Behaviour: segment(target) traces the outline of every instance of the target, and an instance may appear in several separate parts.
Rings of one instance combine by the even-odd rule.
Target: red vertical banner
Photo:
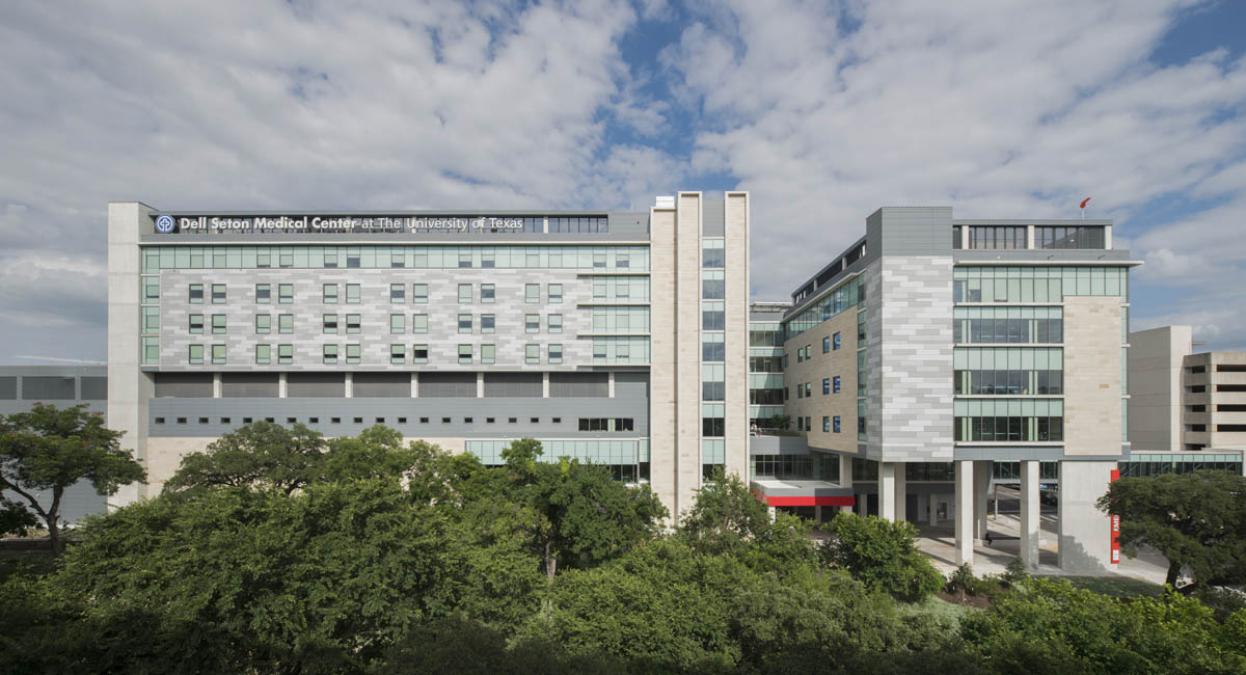
[[[1110,524],[1110,558],[1111,564],[1120,564],[1120,515],[1114,514],[1109,514]],[[1119,469],[1112,469],[1110,473],[1110,482],[1113,482],[1120,478],[1120,473]]]

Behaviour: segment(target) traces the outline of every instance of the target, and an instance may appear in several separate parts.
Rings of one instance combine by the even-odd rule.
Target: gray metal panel
[[[484,396],[488,398],[529,397],[543,397],[544,381],[542,373],[504,373],[484,373]]]
[[[221,397],[234,398],[275,397],[279,396],[279,383],[277,374],[257,373],[222,373],[221,378]]]
[[[355,435],[380,420],[409,437],[483,438],[541,436],[552,438],[594,438],[611,439],[643,437],[648,436],[648,400],[644,397],[617,397],[609,399],[559,398],[460,398],[244,399],[153,399],[149,407],[149,435],[157,436],[210,437],[222,435],[242,425],[245,417],[257,421],[270,417],[283,425],[290,417],[330,436]],[[578,418],[631,417],[635,422],[633,432],[579,432]],[[198,424],[199,417],[208,417],[208,424]],[[176,424],[179,417],[188,419],[186,424]],[[164,424],[156,424],[156,418],[164,418]],[[335,417],[341,420],[336,425],[330,421]],[[228,423],[221,423],[222,416],[230,419]]]
[[[617,372],[615,376],[615,397],[623,399],[638,398],[649,399],[649,374],[645,372]]]
[[[288,373],[287,378],[287,396],[293,398],[324,397],[340,398],[345,396],[345,378],[343,373]],[[408,379],[408,394],[409,392],[409,377]]]
[[[0,376],[0,399],[7,400],[13,400],[17,399],[17,376]]]
[[[21,396],[23,400],[75,400],[75,378],[71,376],[24,376],[22,380]]]
[[[210,398],[213,393],[213,375],[209,373],[158,373],[154,375],[155,397],[160,398],[170,397],[181,398]]]
[[[429,372],[420,375],[419,390],[420,398],[458,398],[465,397],[474,399],[477,395],[477,373],[443,373]]]
[[[763,435],[761,436],[749,436],[749,456],[762,455],[807,455],[811,451],[803,436],[785,436]]]
[[[896,255],[909,256],[950,255],[952,248],[952,207],[921,207],[884,207],[879,209],[867,219],[867,233],[868,247],[880,256]]]
[[[705,192],[702,198],[702,237],[725,237],[725,195],[721,192]]]
[[[85,400],[106,400],[107,396],[107,378],[98,376],[84,376],[80,378],[80,399]]]
[[[609,396],[608,373],[587,372],[585,373],[550,373],[550,397],[605,397]],[[647,383],[647,374],[643,381]],[[616,387],[618,382],[616,375]]]
[[[352,397],[357,398],[409,398],[411,394],[411,373],[373,373],[361,372],[353,374]]]

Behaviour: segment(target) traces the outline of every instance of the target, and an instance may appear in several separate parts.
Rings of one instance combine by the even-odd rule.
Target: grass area
[[[923,615],[948,620],[954,623],[959,623],[961,619],[971,612],[980,611],[975,608],[946,601],[936,596],[931,596],[921,603],[913,604],[900,604],[900,614],[912,616]]]
[[[1121,576],[1091,577],[1071,576],[1067,577],[1058,577],[1068,581],[1078,588],[1082,588],[1106,595],[1124,598],[1146,596],[1159,596],[1163,591],[1163,586],[1139,579]]]

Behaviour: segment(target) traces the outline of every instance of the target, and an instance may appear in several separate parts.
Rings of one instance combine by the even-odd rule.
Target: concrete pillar
[[[961,460],[955,462],[955,498],[954,511],[956,558],[956,564],[973,563],[974,539],[974,523],[973,494],[975,466],[972,461]]]
[[[841,486],[849,488],[853,487],[853,464],[852,457],[847,455],[838,455],[839,469],[839,482]],[[844,511],[852,511],[853,506],[843,506],[839,508]]]
[[[974,509],[974,538],[978,540],[984,540],[989,528],[988,513],[990,485],[992,474],[992,461],[974,461],[973,501]]]
[[[928,524],[935,527],[938,523],[938,514],[937,510],[938,504],[938,494],[933,492],[928,495]]]
[[[900,522],[908,519],[907,512],[907,504],[906,465],[903,463],[895,463],[893,499],[895,512],[895,521]]]
[[[616,384],[614,371],[608,371],[608,398],[615,398],[615,388]],[[545,380],[548,383],[548,373],[546,373]]]
[[[550,373],[547,371],[542,373],[542,398],[550,398]],[[613,396],[612,392],[610,396]]]
[[[222,392],[223,388],[222,379],[222,373],[217,372],[213,374],[213,392],[212,394],[213,398],[222,398]],[[285,373],[279,374],[279,383],[284,381],[285,377]],[[279,385],[279,395],[284,398],[284,395],[280,395],[280,383]]]
[[[1039,478],[1040,468],[1038,461],[1029,460],[1021,462],[1020,509],[1020,559],[1027,570],[1034,570],[1038,568],[1040,556],[1040,535],[1041,531]]]
[[[476,398],[484,398],[484,373],[479,371],[476,375]]]
[[[413,398],[418,398],[419,394],[419,379],[418,372],[412,372],[410,376],[410,396]],[[349,372],[346,376],[350,377]]]
[[[279,373],[278,386],[278,397],[283,399],[288,397],[288,380],[287,373],[283,372]],[[218,377],[218,383],[219,381],[219,375]]]
[[[814,517],[815,523],[820,524],[822,521],[823,507],[819,505],[815,505],[814,510]]]
[[[349,371],[345,372],[344,385],[344,398],[353,398],[354,395],[353,390],[353,373]]]
[[[878,483],[879,517],[892,521],[896,520],[896,462],[880,462]]]
[[[868,494],[861,492],[856,495],[857,515],[864,516],[868,515]]]
[[[1110,534],[1110,517],[1096,507],[1095,502],[1107,492],[1111,471],[1116,468],[1116,462],[1092,461],[1061,461],[1059,467],[1059,567],[1066,572],[1102,573],[1111,569]]]

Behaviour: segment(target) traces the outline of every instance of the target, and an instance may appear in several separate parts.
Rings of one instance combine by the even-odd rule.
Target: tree
[[[908,521],[895,522],[871,516],[861,516],[848,512],[839,512],[829,526],[831,537],[824,545],[824,553],[829,563],[847,570],[869,588],[888,593],[900,601],[918,602],[938,591],[943,586],[943,578],[930,562],[915,546],[916,528]]]
[[[502,451],[508,471],[512,473],[518,502],[533,509],[532,531],[547,577],[552,580],[561,560],[583,568],[618,555],[656,533],[657,523],[666,517],[666,510],[647,486],[632,488],[614,479],[606,468],[564,459],[557,464],[537,462],[543,451],[540,443],[532,439],[519,439]]]
[[[710,552],[726,552],[740,548],[745,542],[758,539],[771,529],[771,520],[768,509],[748,488],[736,474],[726,475],[718,469],[712,480],[705,483],[698,493],[693,507],[683,515],[679,525],[679,533],[699,550]]]
[[[0,488],[13,492],[27,502],[24,506],[35,513],[47,527],[51,549],[58,554],[63,550],[60,513],[64,490],[80,480],[88,480],[99,495],[113,495],[121,486],[145,479],[145,471],[119,443],[121,433],[106,428],[102,415],[89,413],[84,405],[60,409],[52,405],[36,404],[31,411],[13,414],[0,419]],[[38,491],[51,491],[51,499],[46,506],[36,497]]]
[[[262,421],[246,425],[217,439],[209,445],[206,452],[192,453],[184,457],[178,470],[165,484],[165,492],[174,492],[197,488],[222,487],[267,486],[289,494],[307,485],[322,474],[322,459],[327,447],[323,435],[297,423],[289,428]]]
[[[1175,586],[1184,568],[1189,570],[1196,581],[1202,583],[1239,583],[1246,580],[1246,478],[1225,471],[1208,470],[1184,474],[1167,474],[1149,477],[1126,477],[1113,482],[1107,494],[1098,501],[1099,508],[1120,517],[1120,540],[1123,552],[1136,556],[1138,547],[1148,545],[1163,554],[1169,561],[1166,583]]]

